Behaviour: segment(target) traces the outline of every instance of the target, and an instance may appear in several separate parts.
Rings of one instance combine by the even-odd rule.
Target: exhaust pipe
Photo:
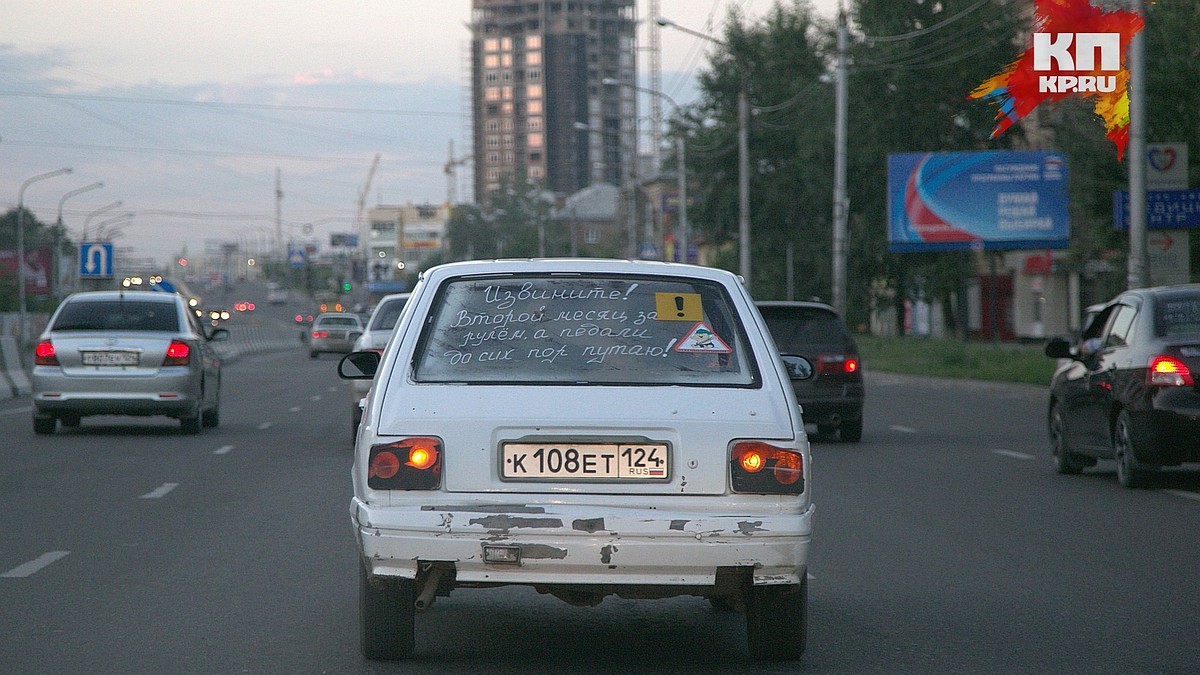
[[[444,571],[444,567],[434,566],[430,568],[421,591],[415,601],[414,606],[417,611],[424,611],[429,609],[433,605],[438,587]]]

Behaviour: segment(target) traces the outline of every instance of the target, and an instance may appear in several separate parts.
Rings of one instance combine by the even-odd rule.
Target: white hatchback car
[[[351,513],[360,548],[361,636],[364,655],[374,659],[408,658],[414,651],[414,614],[456,588],[521,584],[578,605],[594,605],[610,594],[634,599],[695,595],[745,612],[750,656],[759,659],[799,658],[806,645],[808,552],[813,526],[810,449],[789,378],[811,377],[811,362],[778,353],[759,313],[737,276],[721,270],[664,263],[573,259],[453,263],[424,272],[385,352],[355,351],[338,364],[342,378],[375,378],[357,435]]]

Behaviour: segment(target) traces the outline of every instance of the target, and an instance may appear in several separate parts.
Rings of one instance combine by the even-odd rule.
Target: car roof
[[[361,318],[358,314],[342,312],[333,312],[331,313],[322,313],[316,316],[317,320],[324,318],[352,318],[357,320],[361,320]]]
[[[677,263],[618,259],[564,258],[545,258],[541,259],[499,259],[482,261],[478,260],[448,263],[431,268],[422,273],[422,277],[431,280],[459,276],[498,274],[546,273],[609,274],[636,274],[710,279],[726,282],[737,282],[738,277],[730,272],[716,268]]]
[[[65,301],[110,301],[124,299],[148,300],[148,301],[169,303],[174,302],[181,297],[177,293],[137,290],[107,290],[105,291],[82,291],[69,295]]]

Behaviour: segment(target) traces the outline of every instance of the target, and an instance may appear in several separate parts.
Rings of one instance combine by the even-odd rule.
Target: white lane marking
[[[0,577],[7,578],[21,578],[28,577],[55,562],[67,556],[70,551],[51,551],[40,556],[36,559],[25,563],[14,568],[0,575]]]
[[[322,396],[320,395],[313,395],[311,398],[312,401],[318,401],[322,400]]]
[[[26,407],[22,408],[18,408],[4,411],[0,411],[0,415],[4,415],[25,414],[32,412],[33,408],[31,407]]]
[[[235,448],[231,445],[227,445],[219,448],[214,451],[213,454],[220,455],[226,454]]]
[[[272,426],[272,422],[264,422],[256,427],[260,430],[264,430],[268,429]]]
[[[334,392],[338,391],[338,387],[336,386],[330,386],[328,389],[329,392]]]
[[[917,430],[912,428],[898,425],[891,425],[889,428],[892,430],[902,433],[913,434],[917,433]]]
[[[165,483],[149,493],[140,496],[141,499],[154,499],[161,498],[180,485],[177,483]]]
[[[294,413],[298,412],[302,409],[301,408],[300,406],[294,406],[289,409],[289,412]]]
[[[994,449],[989,452],[999,455],[1012,458],[1026,460],[1031,460],[1035,459],[1035,456],[1028,454],[1015,451],[1000,449]]]
[[[811,580],[815,580],[817,578],[809,572],[808,574],[807,572],[807,579]]]
[[[1180,490],[1166,489],[1160,491],[1168,494],[1194,500],[1200,501],[1200,493],[1186,491]]]

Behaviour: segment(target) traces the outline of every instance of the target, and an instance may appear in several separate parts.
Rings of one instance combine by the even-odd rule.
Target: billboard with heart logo
[[[1163,143],[1159,144],[1147,144],[1147,190],[1184,190],[1188,188],[1188,149],[1186,143]]]

